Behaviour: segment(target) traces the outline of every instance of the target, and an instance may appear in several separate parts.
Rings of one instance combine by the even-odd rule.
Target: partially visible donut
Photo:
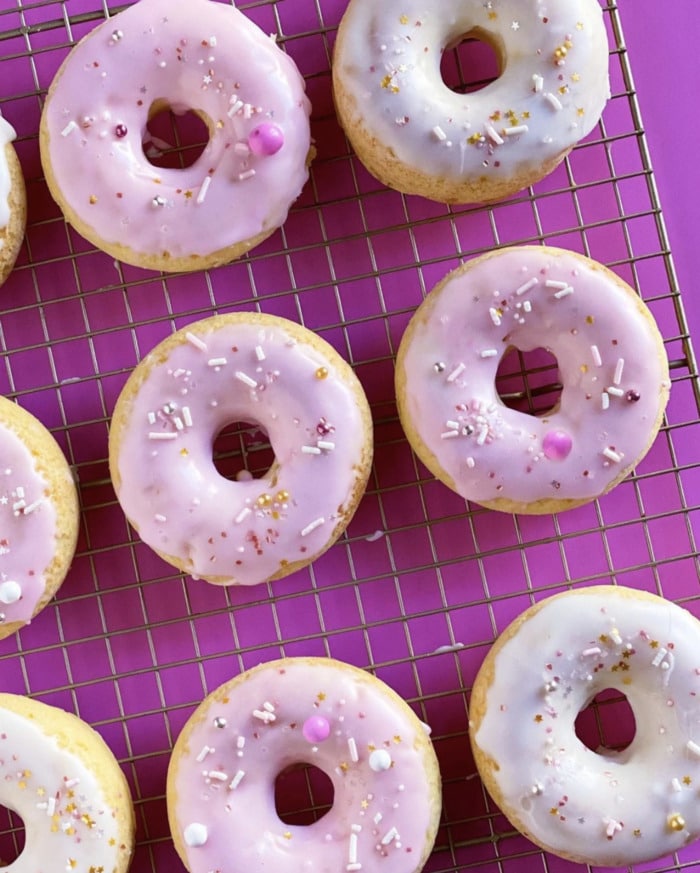
[[[598,0],[571,0],[548,4],[537,0],[449,0],[427,4],[421,0],[351,0],[339,27],[333,62],[333,88],[340,122],[358,156],[373,175],[392,188],[443,202],[469,203],[498,200],[538,181],[554,169],[577,142],[596,126],[609,94],[607,37]],[[500,75],[496,81],[473,93],[457,94],[444,83],[440,68],[442,53],[465,37],[476,37],[490,44],[499,58]]]
[[[217,584],[254,584],[283,577],[308,564],[334,543],[349,522],[365,489],[372,458],[372,421],[365,394],[352,369],[330,345],[314,333],[286,319],[255,313],[235,313],[207,318],[183,328],[158,345],[133,371],[116,404],[110,430],[109,450],[111,475],[120,504],[142,539],[172,565],[192,575]],[[212,457],[215,438],[227,425],[244,422],[255,425],[268,435],[276,460],[262,478],[225,479],[217,470]]]
[[[0,546],[0,640],[20,629],[45,607],[61,585],[72,562],[78,534],[79,512],[77,492],[72,473],[63,452],[48,430],[33,416],[15,403],[0,397]]]
[[[427,861],[435,839],[441,807],[439,769],[426,726],[391,688],[365,671],[331,659],[299,657],[273,661],[247,671],[213,691],[189,718],[173,749],[167,784],[168,815],[175,846],[189,873],[228,869],[248,873],[296,873],[301,870],[375,873],[417,873]],[[275,808],[275,779],[292,765],[310,764],[325,773],[335,789],[331,810],[310,825],[291,825],[280,819]]]
[[[414,451],[434,475],[466,499],[501,511],[540,514],[570,509],[606,493],[630,473],[650,447],[661,424],[670,389],[668,362],[659,330],[648,308],[631,287],[602,265],[581,255],[552,247],[528,246],[499,249],[465,263],[440,282],[415,312],[402,339],[396,362],[396,391],[401,422]],[[495,388],[499,363],[511,347],[525,352],[542,348],[556,357],[562,389],[556,407],[538,417],[506,406]]]
[[[116,759],[100,735],[81,719],[56,707],[17,695],[0,693],[0,805],[13,811],[22,819],[25,830],[25,845],[18,858],[2,869],[18,873],[37,873],[41,871],[75,871],[79,873],[125,873],[131,861],[134,843],[134,814],[128,785]]]
[[[553,596],[528,609],[503,632],[489,652],[475,680],[470,701],[470,734],[475,760],[488,791],[514,826],[540,847],[563,857],[598,868],[633,864],[673,854],[700,836],[700,806],[697,801],[697,786],[700,781],[700,623],[690,612],[658,596],[618,586],[593,586]],[[574,732],[577,715],[598,693],[611,688],[626,696],[634,716],[635,732],[631,743],[621,751],[588,748]]]
[[[24,237],[26,221],[26,194],[22,170],[12,143],[16,136],[14,129],[0,113],[0,285],[6,280],[14,265]]]
[[[311,150],[309,120],[310,106],[302,77],[292,59],[243,14],[229,4],[204,0],[141,0],[103,23],[73,48],[51,84],[42,116],[40,138],[42,163],[49,187],[68,220],[81,235],[119,260],[138,266],[169,271],[202,269],[225,263],[244,254],[280,227],[307,179]],[[183,169],[159,168],[148,161],[142,143],[149,117],[169,108],[178,113],[193,111],[208,125],[209,143],[194,163]]]

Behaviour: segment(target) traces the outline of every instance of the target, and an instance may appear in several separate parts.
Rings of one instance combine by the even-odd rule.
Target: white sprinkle
[[[259,344],[255,348],[256,357],[258,361],[265,361],[266,357],[264,350]]]
[[[384,836],[381,841],[381,844],[385,846],[390,844],[393,841],[399,839],[399,835],[398,831],[396,827],[392,827]]]
[[[671,781],[671,784],[672,788],[675,792],[679,792],[682,791],[682,786],[680,782],[677,778],[674,777]]]
[[[237,748],[242,750],[245,746],[246,741],[244,736],[238,736],[236,743]]]
[[[378,812],[374,817],[372,820],[373,820],[376,825],[380,824],[378,823],[385,817],[380,813],[382,812]]]
[[[700,758],[700,745],[689,739],[686,745],[686,749],[693,755]]]
[[[200,751],[195,760],[198,763],[202,763],[208,755],[214,752],[215,750],[209,746],[205,745]]]
[[[504,129],[503,134],[508,137],[520,135],[528,132],[529,129],[527,125],[522,124],[522,125],[511,126]]]
[[[159,513],[158,513],[154,515],[154,520],[159,523],[164,523],[167,521],[167,517]]]
[[[258,388],[258,383],[253,379],[245,373],[241,371],[236,371],[235,378],[242,382],[246,385],[251,388]]]
[[[66,137],[70,135],[74,130],[76,130],[78,126],[74,120],[71,120],[64,128],[61,132],[61,137]]]
[[[182,408],[182,414],[185,426],[190,427],[193,425],[193,420],[191,414],[190,407],[186,406]]]
[[[601,654],[601,650],[598,646],[594,646],[586,649],[581,652],[582,656],[585,657],[593,656]]]
[[[19,510],[23,509],[26,505],[26,502],[22,499],[14,502],[12,508],[15,514],[19,514]]]
[[[273,713],[275,712],[275,706],[268,701],[263,702],[263,709],[268,712]]]
[[[432,130],[434,137],[439,141],[444,142],[447,138],[447,136],[442,128],[437,124]]]
[[[207,842],[208,834],[207,828],[204,824],[193,822],[184,829],[183,835],[185,843],[190,847],[198,847],[202,846]]]
[[[602,360],[599,349],[596,345],[591,345],[590,349],[592,357],[594,364],[598,367],[602,366]]]
[[[227,363],[227,359],[224,357],[216,357],[214,358],[210,358],[207,363],[208,367],[216,368],[225,366]]]
[[[530,301],[526,299],[523,303],[523,310],[528,313],[532,312],[532,305]]]
[[[329,441],[325,441],[319,440],[317,443],[318,448],[327,451],[333,451],[335,448],[335,443]]]
[[[256,171],[252,168],[238,174],[238,181],[244,181],[250,179],[256,175]]]
[[[623,455],[617,452],[613,448],[607,447],[601,452],[604,456],[615,463],[619,463],[622,459]]]
[[[617,628],[612,628],[610,631],[610,636],[615,644],[619,646],[622,642],[622,638]]]
[[[661,647],[657,653],[652,661],[652,666],[658,667],[664,659],[667,653],[667,649]]]
[[[554,293],[554,297],[557,299],[561,299],[574,293],[574,290],[572,286],[568,286]]]
[[[52,796],[53,797],[49,797],[46,806],[47,811],[47,815],[51,816],[54,814],[56,805],[56,798]]]
[[[382,772],[388,770],[392,764],[392,760],[388,751],[384,749],[374,749],[369,756],[369,763],[370,769],[374,772]]]
[[[231,98],[231,105],[227,113],[231,119],[239,110],[243,108],[243,102],[235,96]]]
[[[347,864],[346,869],[348,871],[358,871],[362,870],[362,864],[358,863]]]
[[[603,823],[607,825],[606,832],[607,836],[612,839],[615,833],[622,830],[622,824],[617,821],[613,819],[608,818],[604,818]]]
[[[459,431],[455,430],[449,430],[441,433],[441,439],[451,439],[460,437]]]
[[[470,456],[466,458],[466,464],[468,468],[473,469],[475,466],[475,461],[473,457]]]
[[[178,416],[174,416],[173,418],[173,422],[177,431],[181,431],[184,429],[184,425],[182,419]]]
[[[234,148],[234,152],[238,155],[245,157],[247,157],[251,154],[250,148],[247,143],[241,141],[235,144]]]
[[[149,410],[147,418],[148,422],[150,425],[154,425],[156,422],[156,416],[154,412]]]
[[[301,447],[301,452],[304,454],[308,454],[319,455],[323,453],[320,447],[314,446],[309,446],[305,445]]]
[[[499,312],[496,308],[492,307],[489,310],[489,314],[492,321],[495,326],[501,326],[501,318]]]
[[[151,440],[177,440],[177,432],[149,432],[148,437]]]
[[[613,386],[609,386],[605,389],[609,394],[616,397],[620,397],[624,396],[624,391],[617,387]]]
[[[544,98],[551,107],[556,111],[561,111],[563,107],[557,96],[550,92],[544,93]]]
[[[546,280],[545,285],[546,287],[560,290],[564,289],[568,287],[568,282],[556,280]]]
[[[358,824],[352,824],[351,827],[351,831],[356,834],[361,832],[362,830],[362,826]]]
[[[532,278],[517,288],[515,292],[516,296],[521,296],[526,293],[538,284],[539,284],[539,279],[536,277],[532,277]]]
[[[272,713],[268,711],[262,710],[254,710],[252,714],[255,718],[267,724],[274,722],[276,720],[276,716]]]
[[[479,428],[479,432],[476,436],[476,442],[477,446],[483,446],[489,434],[489,430],[488,425],[484,424]]]
[[[74,787],[80,783],[80,780],[77,778],[72,778],[70,779],[66,779],[64,782],[65,787],[69,789]]]
[[[229,784],[228,788],[231,790],[235,790],[243,779],[245,775],[245,771],[239,769]]]
[[[207,351],[207,346],[205,342],[195,335],[190,332],[185,333],[185,337],[189,343],[193,345],[197,348],[202,351]]]
[[[227,778],[227,774],[222,771],[210,770],[207,774],[208,778],[217,781],[226,781],[228,777]]]
[[[608,410],[610,403],[610,398],[609,394],[604,390],[601,395],[601,408],[604,410]]]
[[[446,382],[450,383],[454,382],[464,371],[466,367],[464,363],[461,361],[447,377]]]
[[[491,125],[487,125],[485,129],[488,137],[497,145],[500,145],[504,143],[503,139],[498,133]]]
[[[207,195],[208,190],[211,183],[211,176],[207,175],[203,180],[197,195],[196,200],[196,204],[201,205],[204,201]]]
[[[498,355],[498,351],[495,349],[488,349],[481,351],[480,358],[489,358],[494,357]]]
[[[302,537],[306,536],[317,528],[325,523],[325,518],[319,517],[301,530],[300,534]]]
[[[350,757],[352,762],[355,763],[359,761],[359,757],[356,742],[353,737],[349,737],[347,741]]]
[[[249,516],[251,515],[252,511],[249,507],[244,507],[238,514],[235,518],[235,523],[239,524],[243,521]]]
[[[617,360],[615,371],[613,378],[613,382],[616,386],[621,383],[622,377],[625,361],[622,357]]]
[[[357,858],[358,838],[356,833],[351,833],[349,839],[348,855],[348,859],[349,865],[353,865],[357,863]]]
[[[532,78],[534,91],[537,93],[541,92],[544,84],[544,79],[541,75],[537,74],[533,74]]]

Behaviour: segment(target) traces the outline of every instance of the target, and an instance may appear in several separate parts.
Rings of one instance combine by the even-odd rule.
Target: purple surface
[[[30,213],[27,237],[16,269],[0,293],[1,388],[51,427],[78,473],[82,508],[81,538],[73,567],[56,600],[17,637],[0,642],[0,689],[32,696],[76,712],[96,727],[110,744],[129,778],[137,809],[138,839],[133,873],[183,870],[169,839],[164,798],[166,768],[173,739],[203,694],[248,666],[281,655],[331,655],[377,671],[431,724],[444,780],[444,818],[428,869],[429,873],[547,871],[561,873],[582,868],[541,853],[511,830],[475,777],[466,735],[468,690],[493,637],[534,600],[568,587],[612,581],[663,594],[700,613],[696,540],[699,524],[698,405],[691,386],[697,374],[687,360],[687,323],[679,307],[648,183],[650,174],[643,146],[649,146],[689,322],[700,330],[700,305],[691,279],[698,173],[693,151],[700,124],[684,82],[696,78],[697,14],[682,0],[672,13],[649,0],[604,5],[611,36],[612,98],[602,122],[563,166],[533,189],[489,209],[443,206],[385,190],[353,158],[333,116],[327,56],[345,0],[270,0],[240,5],[267,31],[278,31],[308,80],[318,152],[311,179],[286,226],[243,261],[205,274],[165,277],[116,264],[66,227],[42,179],[36,135],[43,96],[71,41],[89,31],[104,16],[103,0],[0,0],[0,107],[19,133],[18,149],[28,186]],[[674,383],[667,423],[636,475],[597,503],[554,517],[512,517],[468,506],[436,481],[415,461],[398,425],[393,393],[393,356],[410,314],[431,286],[462,259],[500,244],[542,241],[588,252],[633,284],[651,306],[665,337]],[[123,517],[109,482],[105,450],[110,412],[130,369],[160,338],[205,314],[249,308],[286,316],[315,329],[352,362],[370,398],[375,419],[376,455],[369,489],[345,537],[313,566],[271,586],[227,591],[179,576],[140,542]],[[700,864],[699,846],[635,871],[692,869]],[[17,822],[0,811],[0,858],[17,854]],[[293,786],[284,809],[323,802],[323,795],[301,796]],[[612,23],[621,19],[629,54],[614,40]],[[607,705],[601,715],[613,726],[625,716]],[[624,79],[628,60],[638,92],[629,93]],[[634,122],[635,98],[641,106],[644,129]]]

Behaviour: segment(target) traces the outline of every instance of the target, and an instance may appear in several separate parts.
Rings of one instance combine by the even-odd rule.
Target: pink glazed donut
[[[528,246],[501,249],[470,261],[453,271],[431,292],[413,316],[401,342],[396,364],[396,388],[401,423],[414,450],[434,475],[466,499],[501,511],[537,514],[557,512],[583,504],[609,491],[629,473],[650,447],[660,426],[670,390],[668,364],[661,336],[649,310],[633,289],[603,265],[575,253],[550,247]],[[538,417],[507,407],[495,389],[499,363],[510,347],[525,351],[547,349],[557,360],[562,390],[556,407]]]
[[[416,873],[421,870],[433,846],[441,808],[439,768],[427,729],[403,699],[376,677],[353,666],[325,658],[290,658],[263,664],[222,685],[205,699],[187,722],[174,747],[167,780],[168,817],[176,849],[190,873],[235,871],[245,873],[298,873],[302,871],[361,871],[365,873]],[[311,825],[291,825],[279,818],[275,806],[275,783],[278,775],[295,764],[313,765],[328,776],[335,792],[331,809]]]
[[[139,266],[170,271],[203,269],[225,263],[244,254],[280,227],[307,179],[311,152],[308,104],[301,75],[292,60],[260,29],[231,5],[207,0],[142,0],[90,32],[71,52],[50,87],[41,123],[41,157],[49,188],[70,223],[92,243],[122,261]],[[209,141],[202,155],[187,169],[167,169],[154,166],[145,156],[142,142],[149,118],[168,108],[180,114],[190,110],[201,117],[209,129]]]

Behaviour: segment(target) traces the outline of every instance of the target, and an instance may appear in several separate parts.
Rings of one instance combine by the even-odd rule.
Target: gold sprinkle
[[[595,320],[593,316],[589,315],[587,315],[585,320],[587,324],[592,325],[594,324]]]
[[[578,21],[576,25],[576,29],[580,31],[584,29],[584,25],[583,22]]]
[[[340,770],[345,773],[348,769],[348,764],[345,762],[341,762],[339,765]]]
[[[328,377],[329,373],[328,369],[325,367],[319,367],[315,373],[315,377],[319,380],[324,380]]]
[[[183,457],[187,457],[189,454],[189,453],[188,449],[183,447],[180,451],[180,455]]]
[[[491,10],[488,14],[489,19],[491,20],[495,20],[499,17],[498,16],[497,12]]]
[[[581,77],[579,73],[573,73],[571,77],[572,81],[576,82],[580,81]]]
[[[270,494],[264,493],[258,497],[257,501],[257,505],[260,507],[269,506],[272,502],[272,498]]]
[[[692,779],[689,775],[685,775],[682,780],[683,784],[688,785],[692,784]]]
[[[290,498],[289,492],[285,490],[281,490],[276,496],[277,502],[282,503],[288,502]]]
[[[649,644],[652,649],[654,649],[658,648],[659,644],[658,641],[654,640],[651,640]]]
[[[361,808],[363,809],[367,809],[369,806],[368,800],[364,799],[361,802]]]
[[[543,717],[541,714],[537,714],[534,718],[534,720],[536,723],[540,723],[543,721]]]
[[[404,15],[401,15],[399,20],[402,25],[407,25],[409,22],[409,18],[406,14],[402,14]]]
[[[582,107],[578,107],[577,110],[577,114],[580,118],[581,117],[585,115],[585,109]]]
[[[551,808],[550,809],[550,814],[553,815],[557,815],[559,811],[557,807],[553,807]]]
[[[673,813],[668,816],[667,821],[667,826],[669,830],[674,831],[682,831],[685,827],[686,823],[684,817],[679,813]]]
[[[320,692],[317,696],[317,699],[322,702],[323,701],[326,699],[326,695],[324,692]]]
[[[582,364],[580,367],[580,372],[584,374],[587,373],[589,368],[588,367],[586,364]]]
[[[485,139],[481,133],[474,133],[467,139],[468,143],[474,145],[478,143],[483,141]]]
[[[636,837],[641,837],[642,834],[641,829],[637,828],[635,830],[634,828],[633,835]]]
[[[286,840],[291,840],[292,838],[292,833],[288,831],[285,831],[283,835]]]
[[[193,192],[190,190],[186,190],[184,193],[185,198],[187,199],[191,199],[193,195]]]
[[[98,198],[94,195],[90,195],[89,199],[89,203],[92,205],[96,204],[98,202]]]
[[[399,744],[402,742],[401,736],[399,735],[394,735],[393,739],[394,743]]]
[[[609,640],[608,636],[604,634],[601,634],[598,639],[602,643],[606,644]]]

